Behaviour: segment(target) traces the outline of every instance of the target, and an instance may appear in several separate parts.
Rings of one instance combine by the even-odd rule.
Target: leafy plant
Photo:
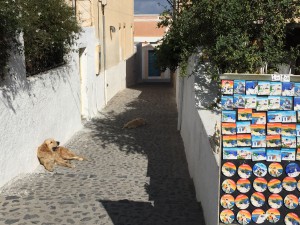
[[[294,18],[299,17],[300,8],[299,1],[289,0],[275,1],[277,0],[257,0],[253,1],[243,0],[199,0],[187,5],[184,10],[178,12],[170,18],[166,12],[161,16],[165,19],[158,25],[170,25],[169,31],[162,41],[162,43],[157,49],[158,62],[162,70],[168,67],[173,70],[180,66],[187,66],[187,60],[191,54],[196,53],[201,49],[203,61],[209,60],[214,70],[220,73],[229,72],[242,72],[257,73],[258,68],[267,65],[275,69],[276,65],[285,63],[295,67],[295,60],[300,54],[300,46],[295,43],[292,45],[286,45],[287,35],[295,23]]]
[[[0,1],[0,50],[1,48],[0,55],[0,77],[3,78],[4,76],[6,66],[8,62],[9,56],[10,53],[19,45],[17,37],[20,31],[19,22],[19,10],[15,1],[13,0],[7,0],[5,1]]]
[[[50,67],[58,65],[63,62],[63,56],[69,52],[77,37],[77,34],[80,30],[73,12],[72,8],[68,6],[64,0],[47,0],[43,1],[37,0],[23,0],[19,2],[22,12],[22,28],[24,33],[25,59],[27,72],[32,73],[36,73]]]

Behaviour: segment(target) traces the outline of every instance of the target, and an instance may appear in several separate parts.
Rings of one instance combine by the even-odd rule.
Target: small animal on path
[[[126,123],[123,127],[123,129],[126,128],[131,129],[146,125],[146,123],[145,119],[141,118],[136,118]]]
[[[50,138],[45,140],[42,145],[38,147],[37,154],[38,158],[40,162],[45,168],[47,170],[51,172],[53,171],[54,167],[55,164],[71,168],[74,168],[75,166],[69,163],[67,160],[72,160],[72,159],[81,161],[83,160],[87,160],[83,157],[77,155],[70,150],[64,147],[60,146],[59,147],[59,142],[54,140],[55,139]]]

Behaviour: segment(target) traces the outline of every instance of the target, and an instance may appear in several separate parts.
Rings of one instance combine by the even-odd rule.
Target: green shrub
[[[0,4],[0,75],[3,77],[8,62],[9,56],[13,49],[20,46],[18,40],[20,32],[23,31],[24,47],[25,61],[27,73],[29,75],[37,73],[62,64],[64,61],[64,56],[69,53],[80,31],[80,28],[77,22],[72,8],[68,6],[64,0],[6,0],[1,0]]]
[[[64,57],[70,50],[77,37],[77,33],[81,31],[74,15],[72,8],[67,5],[64,0],[46,0],[42,1],[38,0],[21,0],[20,4],[22,12],[22,19],[21,23],[23,32],[24,42],[25,58],[27,74],[34,74],[55,66],[59,65],[64,62]]]

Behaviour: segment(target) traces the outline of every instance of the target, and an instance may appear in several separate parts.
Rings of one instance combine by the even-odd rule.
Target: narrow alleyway
[[[177,115],[174,94],[174,90],[168,85],[142,85],[137,87],[124,90],[113,98],[105,109],[100,113],[98,118],[86,123],[84,129],[73,136],[67,144],[70,149],[87,157],[90,161],[76,162],[71,162],[76,165],[75,169],[56,167],[54,174],[46,172],[40,166],[36,172],[14,182],[0,193],[0,224],[42,224],[46,225],[75,224],[92,225],[96,224],[105,225],[204,225],[203,216],[199,204],[196,200],[192,181],[189,177],[183,146],[180,134],[177,130]],[[148,125],[133,130],[122,129],[123,124],[136,117],[143,117],[148,121]]]

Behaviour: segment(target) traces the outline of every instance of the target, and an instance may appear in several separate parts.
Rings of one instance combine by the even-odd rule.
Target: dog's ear
[[[39,148],[40,151],[48,151],[49,150],[48,145],[44,142]]]

